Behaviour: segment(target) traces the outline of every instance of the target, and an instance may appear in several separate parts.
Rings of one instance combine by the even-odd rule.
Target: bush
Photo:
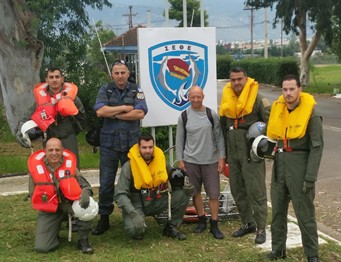
[[[232,61],[233,63],[233,58],[229,55],[218,55],[217,58],[217,79],[225,79],[229,78],[230,65]]]
[[[288,58],[258,58],[246,59],[238,61],[234,61],[230,64],[231,68],[234,67],[239,66],[245,69],[248,75],[256,80],[261,83],[276,85],[280,85],[282,80],[283,76],[290,74],[299,75],[299,68],[297,59],[293,57]]]

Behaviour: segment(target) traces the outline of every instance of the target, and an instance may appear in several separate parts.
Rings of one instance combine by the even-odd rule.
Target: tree
[[[2,0],[0,3],[0,76],[1,98],[0,102],[5,109],[6,117],[13,134],[17,123],[22,117],[29,106],[33,104],[34,100],[32,92],[32,88],[40,79],[39,74],[41,66],[53,63],[63,63],[66,72],[72,68],[75,70],[81,66],[80,61],[73,61],[74,55],[85,53],[85,42],[82,38],[84,35],[89,24],[87,14],[85,8],[89,7],[101,9],[104,6],[112,6],[108,0],[75,0],[71,1],[65,0]]]
[[[309,60],[322,35],[328,44],[331,45],[333,41],[333,18],[334,20],[334,25],[340,25],[341,11],[341,1],[337,0],[303,0],[297,1],[289,0],[246,0],[246,5],[257,8],[272,7],[270,8],[276,7],[276,15],[274,21],[274,26],[282,20],[284,25],[283,30],[287,33],[292,32],[299,36],[300,50],[301,54],[300,63],[300,75],[302,86],[306,86],[309,82]],[[313,30],[314,34],[310,43],[308,43],[307,36],[307,23],[313,24],[309,27]]]
[[[187,10],[187,23],[188,27],[200,27],[201,24],[200,19],[200,2],[197,0],[187,0],[186,4]],[[172,19],[179,21],[178,27],[183,27],[183,0],[169,0],[169,2],[171,6],[169,9],[169,18]],[[206,11],[204,11],[204,25],[208,27],[208,15]],[[193,17],[193,21],[192,23],[192,19]]]

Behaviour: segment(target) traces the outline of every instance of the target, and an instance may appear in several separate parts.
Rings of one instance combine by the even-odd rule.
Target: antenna
[[[106,58],[105,53],[103,50],[102,45],[98,32],[94,19],[93,18],[93,22],[96,34],[101,48],[101,51],[103,55],[106,65],[106,66],[108,70],[109,75],[111,78],[111,74],[109,66]]]

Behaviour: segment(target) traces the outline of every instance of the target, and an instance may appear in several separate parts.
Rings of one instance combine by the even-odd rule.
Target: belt
[[[289,148],[281,148],[275,147],[274,150],[275,153],[291,152],[299,152],[299,151],[303,152],[307,152],[311,151],[309,149],[295,148],[287,147]]]

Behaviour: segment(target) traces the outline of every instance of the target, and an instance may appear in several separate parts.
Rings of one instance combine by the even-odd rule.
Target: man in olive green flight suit
[[[251,125],[258,121],[267,122],[270,109],[270,104],[267,99],[258,94],[258,83],[253,79],[248,77],[244,69],[237,67],[230,70],[230,82],[224,87],[219,112],[221,119],[221,124],[225,138],[227,151],[227,161],[229,165],[229,178],[232,194],[240,215],[243,224],[241,228],[233,233],[232,237],[240,237],[257,231],[255,241],[256,244],[263,244],[266,240],[267,201],[265,179],[265,165],[264,161],[257,162],[252,160],[250,156],[250,143],[247,138],[246,135]]]
[[[267,255],[270,260],[275,260],[286,257],[287,223],[288,205],[291,199],[293,206],[301,233],[304,252],[308,258],[308,262],[318,262],[318,238],[314,204],[315,192],[315,185],[322,155],[324,143],[323,139],[322,118],[315,110],[315,101],[313,96],[303,92],[298,77],[293,75],[286,75],[282,82],[282,95],[274,102],[272,107],[267,130],[267,136],[272,139],[277,141],[277,148],[274,159],[271,188],[272,216],[271,232],[272,234],[272,252]]]

